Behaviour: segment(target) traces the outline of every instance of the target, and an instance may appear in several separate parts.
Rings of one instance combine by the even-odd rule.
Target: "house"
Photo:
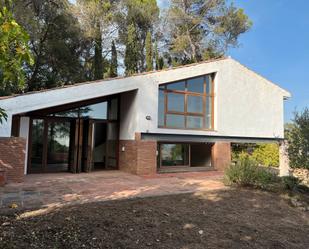
[[[8,180],[21,181],[24,174],[67,171],[75,173],[107,169],[116,169],[139,175],[153,174],[159,172],[198,170],[223,170],[231,161],[231,143],[278,142],[284,138],[283,117],[284,110],[283,101],[290,97],[290,93],[252,71],[231,58],[222,58],[175,68],[110,79],[88,82],[14,96],[0,98],[0,106],[7,111],[8,120],[0,125],[0,163],[7,172]]]

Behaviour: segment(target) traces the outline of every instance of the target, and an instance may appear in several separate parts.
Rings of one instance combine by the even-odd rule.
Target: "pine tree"
[[[112,41],[111,54],[111,58],[110,67],[109,76],[113,78],[113,77],[117,77],[118,75],[117,69],[118,67],[117,54],[116,45],[115,47],[115,43],[116,42]]]
[[[136,30],[134,24],[130,24],[128,27],[128,31],[127,35],[126,44],[125,57],[124,61],[126,70],[125,71],[126,75],[130,75],[138,72],[138,63],[140,55],[139,47],[139,43],[137,37]]]
[[[152,43],[151,34],[148,30],[147,34],[146,39],[145,49],[146,47],[146,71],[152,71],[153,69],[153,52]]]
[[[154,50],[155,56],[155,69],[158,70],[159,70],[159,59],[158,46],[156,41],[155,43],[155,52]]]
[[[95,80],[102,79],[103,77],[103,66],[102,49],[102,39],[99,35],[95,40],[95,46],[94,63],[94,78]]]

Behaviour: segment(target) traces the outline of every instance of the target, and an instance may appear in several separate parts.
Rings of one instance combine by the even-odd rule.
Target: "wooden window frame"
[[[164,125],[158,125],[159,128],[175,129],[188,130],[197,130],[214,131],[214,112],[215,96],[214,87],[215,73],[210,74],[202,75],[178,81],[171,82],[159,85],[159,91],[163,91],[164,97],[164,114],[163,112],[164,117],[163,122],[164,120]],[[174,111],[168,110],[168,93],[184,94],[184,112]],[[188,109],[188,96],[197,96],[202,97],[203,101],[203,113],[193,112],[188,112],[187,107]],[[176,115],[180,115],[184,116],[185,120],[185,124],[183,128],[179,128],[170,126],[167,126],[167,114]],[[188,87],[188,81],[198,77],[203,77],[203,93],[187,91]],[[187,128],[187,116],[198,117],[203,117],[203,128]],[[211,97],[211,127],[206,129],[206,109],[207,97]],[[177,90],[167,89],[168,85],[180,82],[185,81],[185,91],[181,90]],[[206,91],[207,87],[207,82],[206,77],[210,77],[211,91],[208,95]]]

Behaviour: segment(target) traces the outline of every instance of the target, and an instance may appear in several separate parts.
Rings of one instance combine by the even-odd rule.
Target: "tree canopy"
[[[9,52],[1,52],[2,61],[0,79],[1,88],[0,95],[5,95],[25,91],[31,91],[109,77],[114,77],[120,74],[130,74],[195,62],[224,55],[228,48],[238,46],[238,36],[248,31],[252,23],[242,9],[237,8],[225,0],[171,0],[169,7],[161,11],[156,0],[78,0],[73,3],[68,0],[15,0],[11,6],[11,13],[6,17],[13,21],[2,26],[0,42],[11,41]],[[9,33],[4,34],[10,25]],[[9,75],[16,78],[8,80]],[[9,1],[0,0],[5,4]],[[12,51],[11,46],[17,47]]]
[[[291,168],[304,168],[309,169],[309,108],[307,107],[301,112],[295,112],[293,123],[286,128],[286,137],[288,141],[288,152],[290,163]]]
[[[22,90],[24,86],[25,80],[25,71],[24,66],[26,62],[30,65],[34,62],[28,46],[29,36],[25,31],[16,21],[13,17],[12,13],[10,9],[11,5],[7,4],[0,8],[0,94],[9,94],[18,92]]]

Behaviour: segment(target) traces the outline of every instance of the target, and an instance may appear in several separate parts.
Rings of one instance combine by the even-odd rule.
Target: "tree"
[[[117,69],[118,67],[117,54],[116,45],[115,47],[115,43],[116,42],[112,41],[111,54],[111,60],[110,64],[109,77],[117,77],[118,75]]]
[[[155,69],[158,70],[159,70],[159,54],[157,41],[156,40],[154,47],[155,62]]]
[[[70,10],[71,4],[66,0],[29,0],[25,1],[21,0],[14,0],[14,6],[13,13],[16,19],[26,30],[30,37],[29,45],[30,49],[34,56],[34,64],[26,68],[27,72],[26,87],[26,91],[38,90],[44,88],[49,88],[83,81],[87,78],[84,75],[84,56],[88,43],[83,37],[81,29],[77,19],[73,15]]]
[[[113,3],[116,1],[106,0],[78,0],[75,7],[73,11],[78,18],[82,27],[85,38],[90,39],[94,52],[92,63],[93,65],[93,79],[102,79],[104,75],[108,68],[104,68],[104,60],[109,53],[110,43],[116,33],[117,29],[113,24],[114,22],[114,16],[115,6]],[[106,47],[108,43],[108,50]]]
[[[225,0],[172,0],[166,15],[167,22],[169,29],[167,38],[169,46],[169,50],[171,54],[181,60],[183,64],[191,63],[205,59],[216,57],[223,55],[230,46],[237,47],[239,35],[245,32],[250,28],[252,24],[242,9],[237,9],[232,5],[228,6]]]
[[[139,44],[134,24],[130,24],[128,28],[128,33],[127,37],[125,55],[125,59],[124,61],[126,70],[125,71],[126,75],[130,75],[138,72],[138,64],[140,53],[140,44]]]
[[[29,36],[25,31],[16,21],[13,17],[11,10],[10,12],[11,3],[6,3],[0,10],[0,95],[5,95],[18,92],[23,89],[25,80],[25,71],[23,67],[25,63],[31,64],[33,63],[33,59],[28,47]],[[4,117],[4,111],[2,108],[0,111],[0,117]]]
[[[152,31],[154,25],[159,19],[159,8],[156,0],[127,0],[123,2],[122,12],[117,17],[119,28],[119,40],[124,44],[126,44],[129,28],[132,23],[135,27],[137,39],[138,39],[140,48],[140,54],[137,62],[138,64],[138,70],[141,72],[145,71],[145,53],[146,39],[147,33]]]
[[[294,116],[293,125],[290,125],[286,133],[286,136],[288,140],[288,152],[290,163],[291,168],[304,168],[309,169],[309,109],[307,106],[301,113],[295,112]]]
[[[146,71],[152,71],[153,69],[153,53],[152,42],[151,33],[148,31],[146,38],[146,46],[145,44],[146,51]]]

